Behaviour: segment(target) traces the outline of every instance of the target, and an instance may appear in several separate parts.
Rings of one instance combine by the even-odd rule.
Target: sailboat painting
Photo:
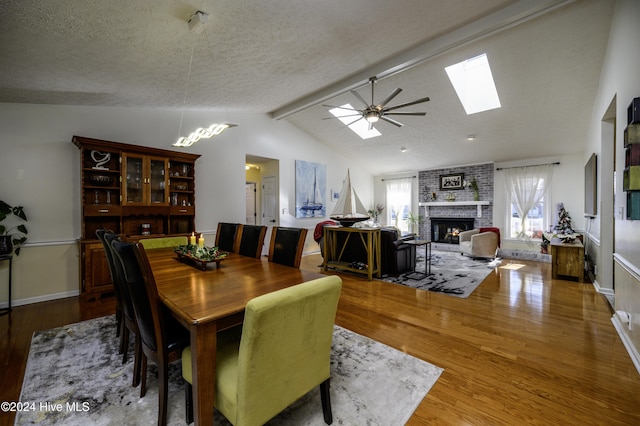
[[[319,164],[296,159],[295,165],[296,169],[296,218],[317,218],[326,216],[326,165]]]
[[[362,203],[357,194],[351,185],[349,169],[347,171],[347,175],[344,181],[336,206],[330,216],[330,218],[337,221],[343,226],[349,227],[358,222],[364,221],[370,218],[367,210]]]

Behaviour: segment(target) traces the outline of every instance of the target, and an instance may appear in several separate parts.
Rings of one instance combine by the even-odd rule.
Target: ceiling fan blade
[[[326,107],[336,109],[341,109],[353,111],[358,111],[357,109],[353,108],[346,107],[342,106],[335,106],[326,104],[322,104],[323,107]]]
[[[397,111],[399,112],[386,112],[382,114],[385,115],[395,115],[414,116],[424,116],[428,113],[424,112],[403,112]]]
[[[363,119],[365,118],[361,116],[361,117],[347,124],[346,123],[346,127],[347,127],[362,119]]]
[[[384,101],[377,105],[377,108],[381,108],[380,109],[384,108],[384,106],[399,94],[402,90],[401,88],[396,88]]]
[[[380,116],[380,119],[392,124],[398,127],[402,127],[403,125],[403,124],[395,120],[389,118],[385,116]]]
[[[383,112],[385,112],[405,107],[413,105],[430,101],[430,97],[426,97],[414,101],[402,104],[396,105],[392,107],[385,108],[384,107]]]
[[[354,90],[349,91],[366,107],[364,108],[368,108],[369,106],[362,96],[356,91]]]

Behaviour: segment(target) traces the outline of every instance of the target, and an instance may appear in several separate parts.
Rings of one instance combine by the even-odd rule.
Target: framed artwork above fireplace
[[[457,173],[453,174],[440,175],[439,178],[440,186],[440,190],[457,190],[464,189],[464,173]]]

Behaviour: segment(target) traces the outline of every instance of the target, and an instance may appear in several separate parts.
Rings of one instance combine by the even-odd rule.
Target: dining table
[[[192,359],[192,386],[194,406],[194,420],[196,425],[213,424],[216,374],[216,345],[218,332],[242,323],[247,302],[256,297],[301,283],[322,277],[322,274],[291,267],[230,252],[222,262],[208,264],[204,270],[197,264],[190,264],[188,260],[180,259],[171,248],[159,248],[146,251],[156,283],[160,299],[178,321],[189,331]]]

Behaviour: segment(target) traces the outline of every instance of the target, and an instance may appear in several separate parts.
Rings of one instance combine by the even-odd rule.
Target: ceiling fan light
[[[367,111],[365,115],[365,119],[370,123],[374,123],[378,121],[379,120],[379,116],[378,112],[374,111]]]

